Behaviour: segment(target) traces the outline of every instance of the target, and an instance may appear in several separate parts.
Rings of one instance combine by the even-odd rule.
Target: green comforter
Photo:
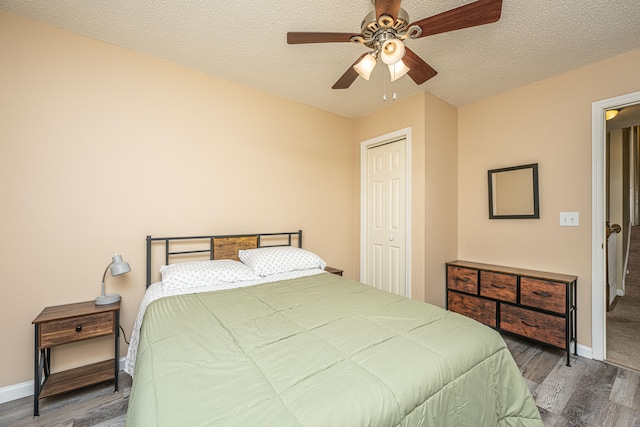
[[[431,305],[384,292],[332,274],[319,275],[229,290],[169,297],[155,301],[148,306],[143,323],[127,417],[127,426],[336,426],[542,426],[537,408],[512,357],[498,333],[474,321]]]

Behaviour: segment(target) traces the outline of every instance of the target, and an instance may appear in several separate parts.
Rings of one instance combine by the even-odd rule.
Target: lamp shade
[[[402,41],[398,39],[391,39],[384,42],[381,52],[380,56],[382,61],[387,65],[394,64],[399,61],[404,57],[405,53],[405,47]]]
[[[401,60],[393,64],[389,64],[388,66],[391,77],[391,81],[394,81],[407,74],[410,69],[406,66],[402,60]]]
[[[375,66],[377,61],[375,56],[370,53],[364,56],[363,56],[361,60],[356,64],[353,67],[358,74],[366,80],[369,80],[371,74]]]
[[[130,267],[128,263],[123,261],[122,256],[117,254],[112,257],[113,264],[111,267],[111,275],[114,276],[130,272],[131,271]]]

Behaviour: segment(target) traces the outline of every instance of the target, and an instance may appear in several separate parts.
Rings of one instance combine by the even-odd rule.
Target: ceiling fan
[[[415,22],[410,24],[408,13],[400,7],[401,0],[371,0],[375,8],[363,19],[360,33],[302,32],[287,32],[287,44],[350,42],[362,44],[373,50],[361,55],[333,85],[332,89],[347,89],[359,75],[368,80],[374,67],[379,59],[389,67],[391,82],[407,74],[418,86],[436,75],[436,71],[405,45],[403,41],[407,39],[415,39],[427,36],[496,22],[501,18],[502,0],[479,0]]]

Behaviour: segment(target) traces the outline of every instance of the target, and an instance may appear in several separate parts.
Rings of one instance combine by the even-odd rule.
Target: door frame
[[[609,109],[640,103],[640,91],[595,102],[592,105],[592,242],[592,358],[596,360],[605,360],[606,352],[606,293],[605,289],[606,283],[605,253],[606,235],[605,227],[606,215],[606,190],[605,185],[606,163],[606,140],[605,111]]]
[[[406,232],[405,241],[405,287],[406,285],[405,294],[409,299],[411,295],[411,182],[411,127],[401,129],[360,142],[360,197],[361,201],[360,208],[360,281],[366,282],[367,260],[367,235],[368,223],[367,216],[368,196],[367,185],[368,161],[367,150],[371,148],[404,138],[406,146],[405,149],[405,185],[405,228]]]

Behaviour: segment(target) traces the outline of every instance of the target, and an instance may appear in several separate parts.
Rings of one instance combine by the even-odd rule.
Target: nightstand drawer
[[[116,331],[115,321],[113,312],[105,312],[51,321],[42,323],[40,327],[39,348],[46,348],[97,337],[112,334]]]
[[[501,305],[500,313],[501,317],[500,322],[500,329],[530,338],[553,345],[560,348],[566,348],[566,332],[565,319],[551,315],[508,305]]]

